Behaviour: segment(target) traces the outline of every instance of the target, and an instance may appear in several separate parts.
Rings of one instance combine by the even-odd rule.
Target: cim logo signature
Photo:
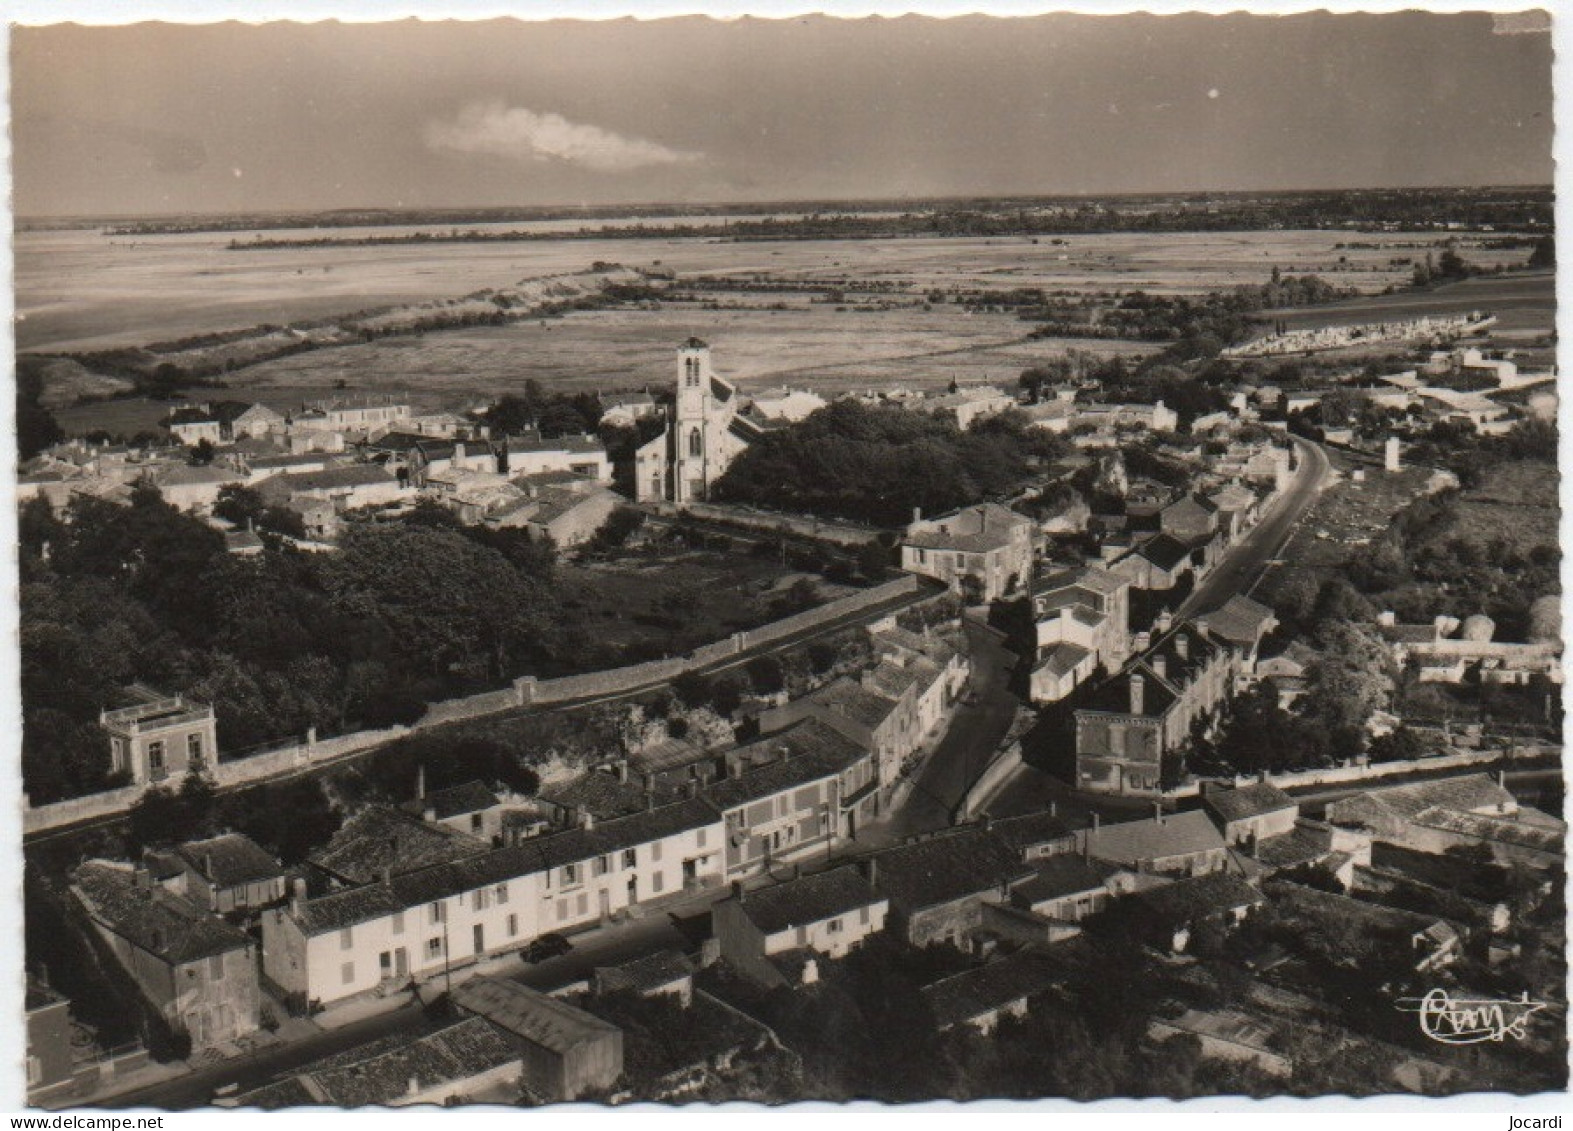
[[[1543,1003],[1532,1001],[1526,992],[1517,999],[1453,999],[1445,989],[1433,989],[1422,998],[1399,999],[1396,1004],[1398,1009],[1419,1014],[1421,1032],[1437,1042],[1458,1045],[1526,1038],[1530,1016],[1546,1007]]]

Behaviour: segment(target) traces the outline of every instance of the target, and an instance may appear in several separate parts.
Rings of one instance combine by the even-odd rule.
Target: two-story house
[[[1118,670],[1130,653],[1129,610],[1130,579],[1091,565],[1055,573],[1035,584],[1032,599],[1036,630],[1037,657],[1030,676],[1030,695],[1034,702],[1053,702],[1062,699],[1102,667],[1106,671]]]
[[[994,503],[983,503],[932,519],[917,517],[907,528],[902,541],[902,567],[908,571],[940,580],[963,594],[969,601],[984,602],[996,600],[1024,584],[1030,578],[1039,547],[1039,533],[1032,519]]]
[[[1094,792],[1147,795],[1159,791],[1163,758],[1189,739],[1194,722],[1209,724],[1232,691],[1239,668],[1239,655],[1232,647],[1220,646],[1186,626],[1173,631],[1093,692],[1086,707],[1075,711],[1077,787]]]

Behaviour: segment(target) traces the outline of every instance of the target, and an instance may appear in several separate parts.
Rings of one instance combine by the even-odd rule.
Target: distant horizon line
[[[813,206],[891,205],[908,207],[976,201],[1089,201],[1135,199],[1176,199],[1202,197],[1254,197],[1289,196],[1324,193],[1455,192],[1513,189],[1556,190],[1554,181],[1473,184],[1403,184],[1246,189],[1127,190],[1106,192],[989,192],[919,196],[813,196],[781,199],[637,200],[493,204],[356,205],[323,207],[291,206],[203,211],[165,212],[13,213],[13,223],[116,220],[212,219],[370,213],[403,214],[434,211],[475,212],[518,210],[586,211],[613,208],[641,209],[745,207],[758,210]]]

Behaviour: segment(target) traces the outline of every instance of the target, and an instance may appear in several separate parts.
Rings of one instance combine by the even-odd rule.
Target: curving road
[[[1327,480],[1331,465],[1326,453],[1318,444],[1301,437],[1290,436],[1299,454],[1299,466],[1291,483],[1271,506],[1268,513],[1225,557],[1176,610],[1177,620],[1215,609],[1234,595],[1250,593],[1266,571],[1267,565],[1282,552],[1298,524],[1315,503]]]

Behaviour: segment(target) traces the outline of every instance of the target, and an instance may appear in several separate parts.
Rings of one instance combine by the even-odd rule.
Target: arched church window
[[[689,441],[689,454],[693,457],[699,457],[702,453],[702,435],[700,429],[696,427],[690,430]]]

